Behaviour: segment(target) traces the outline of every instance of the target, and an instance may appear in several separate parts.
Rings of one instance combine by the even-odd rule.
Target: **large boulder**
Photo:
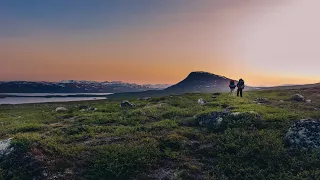
[[[59,112],[57,113],[62,112],[67,112],[69,110],[67,108],[63,107],[57,107],[55,110],[55,112]]]
[[[289,146],[299,148],[307,149],[320,148],[320,120],[312,119],[303,119],[293,123],[293,124],[289,129],[285,136],[285,139]]]
[[[133,104],[126,100],[125,99],[122,103],[121,101],[120,107],[123,108],[130,108],[134,107],[134,104]]]
[[[300,94],[295,94],[295,95],[291,97],[291,100],[299,102],[304,102],[305,100],[304,96],[303,96]]]

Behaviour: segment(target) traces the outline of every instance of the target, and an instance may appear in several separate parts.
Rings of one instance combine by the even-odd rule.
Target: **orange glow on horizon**
[[[320,74],[316,67],[320,66],[319,39],[318,31],[320,27],[313,17],[318,17],[317,8],[320,3],[316,0],[299,1],[295,0],[289,1],[262,0],[258,2],[250,0],[240,3],[236,0],[229,1],[217,1],[203,2],[194,9],[192,5],[188,8],[176,9],[169,12],[153,14],[133,25],[124,25],[115,29],[94,28],[84,31],[66,32],[55,29],[36,27],[28,35],[9,37],[0,36],[0,80],[58,81],[67,79],[80,80],[111,81],[116,80],[141,84],[174,84],[182,80],[192,71],[205,71],[235,79],[244,78],[248,85],[270,85],[316,83],[320,81]]]

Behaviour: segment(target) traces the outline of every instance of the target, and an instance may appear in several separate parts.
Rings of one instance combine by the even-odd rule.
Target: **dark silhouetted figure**
[[[239,96],[239,92],[241,97],[243,96],[242,93],[243,90],[245,85],[244,84],[244,80],[242,79],[241,78],[237,84],[238,89],[237,90],[237,96]]]

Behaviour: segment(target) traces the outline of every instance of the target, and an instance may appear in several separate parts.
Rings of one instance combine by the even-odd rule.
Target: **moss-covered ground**
[[[320,179],[320,150],[312,150],[294,149],[285,145],[284,136],[293,121],[305,118],[315,118],[320,119],[320,89],[314,89],[259,91],[245,92],[243,98],[235,97],[225,93],[212,98],[212,94],[190,94],[153,98],[146,100],[127,99],[137,106],[130,109],[120,109],[121,100],[106,100],[83,102],[55,103],[20,105],[0,105],[0,139],[5,139],[13,137],[12,142],[13,151],[8,155],[0,158],[0,179],[148,179],[272,179]],[[218,132],[199,125],[197,119],[200,115],[222,110],[228,107],[234,112],[241,112],[254,111],[261,115],[262,121],[253,125],[248,124],[230,127]],[[300,102],[291,102],[290,97],[297,92],[312,100],[312,103]],[[79,111],[81,105],[96,107],[97,111]],[[270,103],[264,104],[257,104],[254,100],[259,97],[269,99]],[[67,107],[67,112],[59,113],[55,112],[55,107]],[[207,99],[207,104],[201,105],[197,102],[199,98]]]

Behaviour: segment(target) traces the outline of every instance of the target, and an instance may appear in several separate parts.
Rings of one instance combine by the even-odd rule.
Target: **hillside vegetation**
[[[320,179],[320,150],[314,149],[290,148],[283,139],[289,128],[295,120],[306,118],[320,119],[320,90],[316,88],[311,89],[244,92],[244,98],[232,97],[228,94],[215,94],[216,98],[212,98],[212,94],[188,94],[176,96],[156,97],[146,100],[127,99],[136,106],[124,109],[120,107],[121,100],[107,100],[86,102],[54,103],[27,105],[0,105],[0,139],[12,138],[11,143],[12,150],[8,154],[0,156],[0,179],[140,179],[223,179],[285,179],[289,180],[302,179]],[[262,120],[256,120],[256,116],[244,113],[235,124],[229,123],[219,128],[215,128],[199,125],[199,117],[205,116],[213,112],[222,111],[228,109],[234,112],[247,112],[254,111]],[[312,103],[300,102],[294,102],[289,99],[294,93],[299,93],[312,100]],[[79,107],[84,105],[94,107],[95,111],[80,111]],[[268,98],[268,103],[259,104],[253,101],[259,98]],[[65,112],[55,112],[56,107],[64,107],[69,110]],[[206,100],[206,104],[202,105],[197,102],[199,98]]]

